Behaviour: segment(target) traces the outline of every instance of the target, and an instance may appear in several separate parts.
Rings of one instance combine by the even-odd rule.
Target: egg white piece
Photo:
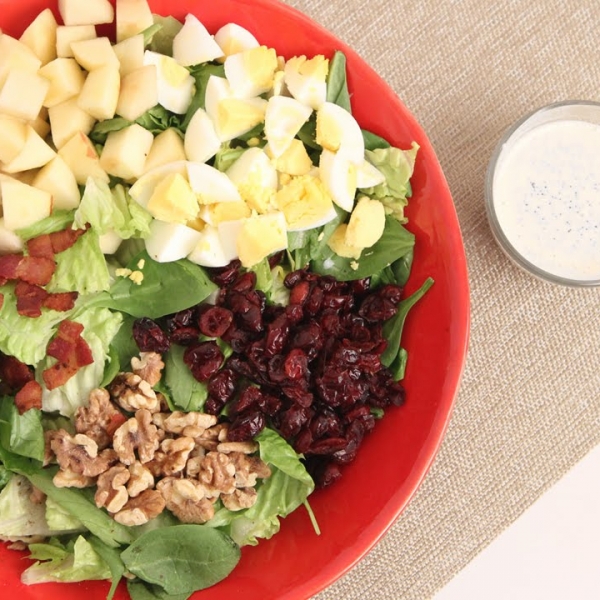
[[[112,229],[99,236],[99,245],[101,252],[105,255],[111,255],[115,253],[118,249],[123,241],[123,239]]]
[[[184,138],[184,150],[186,155],[189,160],[194,162],[203,163],[207,161],[217,153],[221,146],[221,142],[217,134],[212,120],[203,109],[199,108],[192,117],[188,125]]]
[[[293,97],[302,103],[316,110],[326,102],[327,94],[327,81],[313,75],[303,75],[297,69],[297,64],[293,61],[288,61],[284,68],[284,80],[286,88]]]
[[[238,255],[237,241],[245,219],[237,219],[239,220],[226,221],[219,223],[217,227],[219,237],[225,256],[230,257],[231,260],[238,258],[239,254]]]
[[[365,159],[363,163],[357,167],[356,172],[357,180],[356,178],[357,188],[363,189],[376,186],[384,182],[386,178],[384,174],[367,160]]]
[[[291,232],[296,231],[304,231],[316,228],[324,225],[328,223],[337,217],[336,209],[332,207],[329,211],[305,226],[302,227],[287,225],[287,230]]]
[[[339,138],[339,148],[337,152],[346,156],[354,165],[359,166],[364,162],[365,158],[364,140],[360,126],[354,117],[347,111],[343,108],[331,102],[326,102],[317,110],[317,140],[320,132],[327,140],[329,132],[333,133],[336,138]],[[333,147],[328,149],[333,151]]]
[[[195,81],[191,74],[173,58],[165,55],[147,50],[144,54],[144,66],[149,65],[155,65],[157,73],[157,81],[158,103],[168,110],[177,114],[184,114],[188,109],[191,103],[194,92]]]
[[[211,75],[208,80],[206,87],[205,98],[205,110],[208,115],[215,124],[218,122],[218,106],[221,101],[233,97],[233,93],[230,85],[226,78]]]
[[[181,224],[175,223],[169,223],[154,219],[150,226],[150,233],[145,241],[146,249],[150,257],[156,261],[161,263],[172,262],[184,258],[190,254],[201,238],[201,232]]]
[[[269,99],[265,115],[265,136],[268,142],[271,154],[276,158],[282,155],[289,146],[301,128],[310,117],[313,111],[310,107],[303,104],[294,98],[282,96],[274,96]]]
[[[210,34],[204,25],[193,14],[187,14],[183,27],[176,35],[173,40],[173,57],[181,66],[189,66],[196,65],[223,57],[224,53],[220,46]]]
[[[197,243],[187,258],[192,262],[199,265],[209,267],[221,267],[225,266],[237,256],[231,256],[231,249],[227,246],[228,253],[221,240],[218,229],[208,224],[200,233],[200,237]]]
[[[348,212],[352,211],[357,188],[356,181],[356,167],[345,155],[327,150],[323,150],[320,158],[319,167],[319,172],[321,180],[329,191],[332,199],[339,207]]]
[[[277,62],[274,50],[263,47],[256,47],[228,56],[224,63],[225,75],[236,97],[241,98],[253,98],[269,91],[273,85],[273,77],[277,66]]]
[[[266,153],[261,148],[255,147],[246,150],[229,168],[225,173],[236,186],[245,185],[255,185],[266,188],[276,189],[278,184],[278,175],[276,170]]]
[[[248,50],[259,46],[259,43],[252,33],[235,23],[228,23],[219,29],[214,36],[215,41],[218,43],[224,55],[227,56]]]
[[[211,166],[201,163],[187,162],[187,169],[188,178],[192,191],[198,196],[200,204],[211,204],[221,202],[240,202],[242,199],[235,185],[226,174]]]
[[[177,162],[168,163],[155,168],[149,171],[140,177],[129,190],[130,196],[139,204],[144,208],[147,208],[148,203],[153,194],[155,189],[160,182],[167,176],[174,173],[178,173],[187,178],[187,165],[186,161],[175,161]]]

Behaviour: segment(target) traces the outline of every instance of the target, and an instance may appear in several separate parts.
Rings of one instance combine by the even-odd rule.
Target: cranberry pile
[[[345,283],[301,269],[288,274],[284,283],[290,292],[289,306],[267,305],[265,294],[255,288],[256,276],[251,272],[241,272],[238,261],[228,267],[211,272],[211,276],[221,289],[215,305],[203,304],[182,311],[156,322],[148,318],[138,319],[134,325],[134,337],[141,351],[165,352],[173,344],[185,345],[184,360],[197,380],[207,383],[209,395],[204,410],[217,415],[225,408],[230,423],[229,440],[250,440],[269,423],[306,458],[306,466],[320,488],[331,484],[341,476],[340,466],[352,462],[366,433],[371,431],[382,408],[404,403],[404,388],[381,363],[380,357],[386,346],[382,333],[383,323],[395,314],[403,292],[400,287],[387,284],[375,290],[370,290],[370,278]],[[199,341],[200,334],[225,341],[234,351],[226,360],[216,341]]]

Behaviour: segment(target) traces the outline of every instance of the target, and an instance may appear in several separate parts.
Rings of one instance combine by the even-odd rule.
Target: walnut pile
[[[164,365],[159,354],[147,352],[132,360],[132,372],[119,374],[107,388],[92,390],[87,407],[79,408],[75,416],[75,436],[63,429],[47,434],[46,464],[55,459],[60,468],[53,480],[57,487],[96,487],[95,500],[97,506],[106,509],[118,523],[130,526],[141,525],[155,518],[166,508],[184,523],[205,523],[214,516],[216,503],[219,499],[228,510],[236,511],[251,507],[257,500],[256,482],[272,475],[269,468],[256,454],[259,446],[253,442],[232,442],[227,440],[228,424],[218,422],[215,416],[197,412],[169,412],[163,397],[152,389],[160,380]]]

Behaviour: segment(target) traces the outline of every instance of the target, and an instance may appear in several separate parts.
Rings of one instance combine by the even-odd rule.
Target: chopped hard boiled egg
[[[276,212],[264,215],[254,215],[247,219],[243,220],[237,237],[237,248],[239,258],[243,267],[251,267],[273,253],[286,249],[287,245],[286,218],[282,212]]]
[[[256,147],[247,149],[225,173],[236,186],[241,196],[250,208],[260,213],[268,212],[274,208],[274,198],[278,183],[277,171],[266,154],[262,149]]]
[[[265,136],[268,142],[271,153],[276,158],[282,155],[287,149],[303,125],[310,117],[312,113],[312,109],[293,98],[282,96],[273,96],[268,101],[265,116]]]
[[[221,142],[216,133],[214,125],[207,113],[199,107],[192,117],[185,132],[184,143],[185,154],[190,161],[204,163],[215,155],[221,147]]]
[[[284,70],[286,87],[295,99],[312,108],[317,109],[326,102],[327,90],[327,85],[326,81],[328,73],[329,62],[323,55],[318,55],[309,60],[304,56],[293,57],[286,62]]]
[[[362,248],[357,248],[348,244],[346,241],[347,224],[344,223],[339,225],[330,237],[327,244],[334,253],[341,257],[348,258],[359,259],[362,252]]]
[[[190,254],[198,242],[201,238],[201,232],[180,223],[169,223],[155,219],[150,226],[150,233],[145,241],[146,249],[150,257],[158,262],[172,262],[184,258]]]
[[[162,165],[151,170],[142,175],[129,190],[129,194],[137,203],[146,208],[150,199],[152,196],[157,185],[167,176],[174,173],[178,173],[187,177],[187,165],[186,161],[177,161]]]
[[[157,76],[158,103],[168,110],[177,114],[184,114],[188,109],[191,103],[194,92],[195,81],[187,69],[180,65],[174,58],[155,52],[147,50],[144,54],[144,65],[156,65]]]
[[[198,198],[198,202],[202,205],[206,205],[223,202],[240,202],[242,199],[234,183],[228,178],[226,174],[207,164],[199,163],[187,162],[187,170],[189,182],[191,188]]]
[[[261,98],[236,98],[228,81],[222,77],[210,76],[206,87],[205,104],[206,111],[213,122],[218,137],[223,142],[228,141],[246,133],[264,120],[267,105],[267,101]]]
[[[363,196],[358,201],[350,217],[346,231],[345,237],[345,241],[348,245],[359,248],[368,248],[372,246],[380,239],[383,234],[385,226],[385,212],[384,205],[378,200]]]
[[[222,267],[228,265],[230,261],[237,257],[236,250],[232,253],[229,245],[223,245],[218,229],[216,227],[208,225],[202,231],[199,239],[191,252],[187,257],[190,261],[202,266],[211,267]]]
[[[274,166],[278,172],[290,175],[305,175],[309,173],[313,167],[312,161],[308,155],[306,148],[302,141],[298,139],[293,139],[287,149],[278,157],[273,159]],[[268,156],[273,157],[268,144],[264,149]]]
[[[259,43],[254,36],[254,35],[244,28],[234,23],[228,23],[219,29],[214,36],[215,41],[218,43],[225,57],[258,47]]]
[[[182,67],[196,65],[223,57],[224,53],[219,45],[213,38],[202,23],[193,14],[188,14],[185,19],[182,29],[177,33],[173,39],[173,57]]]
[[[333,200],[339,207],[348,212],[352,211],[357,188],[356,181],[356,167],[343,155],[334,153],[328,150],[323,150],[320,158],[319,169],[320,177]]]
[[[253,98],[268,91],[273,87],[274,79],[274,74],[278,67],[276,51],[263,45],[228,56],[224,64],[226,77],[235,96],[242,98]]]
[[[206,223],[216,226],[225,221],[233,221],[249,217],[252,211],[245,201],[239,202],[221,202],[202,206],[199,214],[201,219]]]
[[[198,200],[189,183],[180,173],[171,173],[164,178],[156,187],[147,204],[146,208],[153,217],[160,220],[171,223],[184,223],[197,217],[199,209]]]
[[[276,206],[284,213],[288,231],[299,231],[309,229],[323,225],[336,217],[336,212],[330,195],[320,179],[307,175],[293,178],[276,193]]]
[[[363,163],[356,168],[356,182],[358,188],[367,188],[376,186],[384,182],[386,178],[384,174],[367,160],[365,159]]]
[[[317,110],[316,140],[318,144],[329,151],[343,154],[354,164],[359,167],[364,161],[365,157],[364,140],[360,126],[351,114],[343,108],[327,101]]]

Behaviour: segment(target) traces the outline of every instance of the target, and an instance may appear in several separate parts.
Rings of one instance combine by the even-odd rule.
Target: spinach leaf
[[[160,585],[168,594],[188,594],[215,584],[230,574],[240,560],[240,549],[230,538],[218,530],[200,525],[182,525],[149,531],[134,541],[120,556],[128,570],[150,584]]]
[[[384,366],[389,367],[393,364],[401,350],[400,344],[404,323],[407,315],[410,310],[425,294],[430,289],[434,282],[432,278],[427,278],[420,288],[411,295],[400,302],[396,315],[387,321],[383,327],[383,336],[387,341],[387,346],[381,357],[381,361]],[[403,374],[404,366],[399,365],[395,368],[396,374]],[[404,364],[407,358],[404,357]]]
[[[177,408],[186,412],[195,411],[201,411],[208,396],[207,385],[196,380],[192,375],[189,369],[183,361],[183,356],[185,349],[181,346],[172,346],[165,356],[165,366],[164,381],[170,392],[169,396]]]
[[[133,539],[133,535],[129,528],[116,522],[105,512],[97,507],[91,498],[87,497],[83,491],[73,488],[57,488],[52,481],[57,469],[55,468],[38,468],[23,470],[19,468],[11,469],[25,476],[35,486],[70,514],[78,518],[85,527],[109,547],[115,548],[123,544],[129,544]]]
[[[166,593],[163,588],[156,585],[152,585],[138,579],[133,580],[128,580],[127,587],[131,600],[186,600],[190,597],[191,593],[179,594],[175,595]]]
[[[326,98],[328,102],[334,103],[351,113],[351,106],[350,97],[347,84],[346,65],[346,56],[340,51],[336,51],[330,63],[327,81],[327,94]]]
[[[365,150],[369,150],[372,151],[378,149],[383,149],[391,147],[389,142],[383,138],[369,131],[363,129],[362,133],[365,146]]]
[[[94,550],[106,564],[110,569],[112,581],[110,589],[105,600],[112,600],[116,591],[118,585],[126,570],[120,555],[119,551],[105,544],[100,540],[94,536],[90,536],[87,540]]]
[[[396,357],[390,366],[390,370],[395,381],[399,381],[404,378],[407,362],[408,357],[408,353],[405,349],[401,347]]]
[[[30,409],[20,415],[16,407],[13,398],[5,397],[0,402],[0,438],[3,447],[14,453],[28,458],[32,458],[41,462],[44,457],[44,437],[40,409]]]
[[[218,289],[203,269],[185,259],[168,263],[158,263],[150,258],[145,250],[132,259],[128,266],[132,270],[141,270],[143,274],[143,281],[139,286],[128,278],[121,277],[112,286],[107,293],[89,302],[93,304],[124,312],[134,317],[143,317],[158,318],[192,306],[201,302]],[[143,263],[143,268],[138,267]]]
[[[139,349],[133,337],[132,329],[135,318],[124,313],[122,323],[117,333],[113,338],[110,344],[109,353],[109,360],[100,387],[104,387],[110,383],[120,371],[130,371],[130,363],[131,357],[139,355]]]
[[[404,228],[396,219],[387,216],[383,235],[373,246],[364,250],[357,261],[337,255],[327,247],[323,248],[322,254],[311,262],[312,270],[321,275],[331,275],[342,281],[361,279],[378,273],[408,253],[412,251],[414,244],[414,235]]]

